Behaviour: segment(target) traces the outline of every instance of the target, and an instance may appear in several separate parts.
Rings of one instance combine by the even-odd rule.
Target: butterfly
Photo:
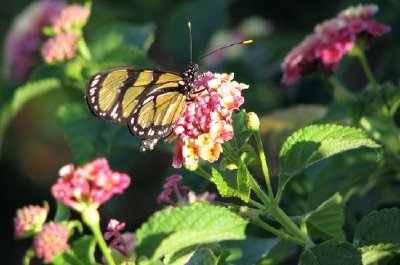
[[[88,105],[92,113],[96,116],[102,119],[109,120],[127,125],[131,134],[138,136],[141,140],[140,151],[144,152],[153,149],[160,139],[164,139],[171,135],[174,126],[180,115],[185,111],[186,102],[194,99],[192,95],[202,92],[194,90],[194,82],[199,70],[198,64],[192,62],[192,47],[191,26],[189,21],[190,43],[190,63],[182,73],[155,69],[124,67],[110,69],[98,73],[91,77],[87,84],[85,97]],[[239,44],[247,44],[252,42],[252,40],[245,40],[247,41],[236,42],[213,51],[200,58],[202,58],[222,49]]]
[[[140,151],[144,152],[153,149],[159,140],[168,137],[172,132],[174,124],[185,109],[186,101],[191,100],[194,91],[193,84],[199,69],[198,65],[194,63],[190,63],[184,71],[180,73],[155,69],[139,69],[127,67],[116,68],[97,73],[88,81],[86,91],[86,100],[89,107],[93,114],[102,119],[109,120],[127,125],[132,134],[138,136],[141,140]]]

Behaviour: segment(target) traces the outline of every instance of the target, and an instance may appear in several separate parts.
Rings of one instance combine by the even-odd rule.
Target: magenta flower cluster
[[[179,182],[182,180],[182,176],[178,174],[174,174],[167,178],[163,186],[163,190],[157,198],[157,203],[160,204],[164,202],[171,206],[177,206],[180,204],[187,205],[195,202],[206,201],[214,201],[217,195],[214,193],[205,192],[199,195],[197,195],[186,186],[178,186]],[[173,192],[175,197],[176,201],[171,197]]]
[[[289,84],[295,83],[298,79],[311,73],[319,69],[327,74],[331,74],[336,68],[341,59],[355,47],[357,41],[361,39],[365,39],[369,40],[388,32],[391,28],[375,21],[374,16],[378,9],[377,5],[360,5],[356,7],[351,7],[339,13],[337,17],[326,21],[316,26],[313,34],[308,36],[286,56],[282,64],[283,74],[282,83]]]
[[[208,72],[199,76],[195,81],[194,86],[195,90],[200,92],[196,96],[195,100],[187,102],[186,109],[184,113],[180,116],[174,128],[174,133],[179,138],[174,150],[173,166],[177,168],[183,165],[187,168],[192,170],[196,169],[200,158],[209,162],[213,162],[217,160],[222,150],[221,144],[232,139],[234,134],[232,124],[232,114],[233,110],[237,110],[243,104],[244,100],[241,94],[242,90],[249,87],[247,85],[239,83],[233,80],[234,74],[219,74]]]
[[[51,191],[56,200],[60,201],[69,207],[78,211],[82,211],[87,207],[98,207],[109,199],[115,194],[120,194],[130,185],[130,178],[127,174],[113,171],[110,168],[108,162],[105,158],[99,158],[81,167],[76,167],[71,164],[62,167],[59,172],[59,178],[56,183],[52,186]]]

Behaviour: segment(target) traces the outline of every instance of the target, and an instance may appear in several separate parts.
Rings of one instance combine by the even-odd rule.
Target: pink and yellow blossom
[[[90,13],[90,9],[78,4],[73,4],[75,5],[70,5],[64,8],[59,15],[53,22],[51,27],[55,33],[67,32],[71,31],[75,27],[83,27],[86,23],[89,17]]]
[[[69,234],[69,229],[66,227],[58,223],[49,223],[44,225],[42,231],[35,236],[33,244],[33,248],[37,256],[38,257],[46,262],[51,262],[55,256],[61,253],[69,248],[68,240]]]
[[[14,233],[17,238],[23,238],[27,236],[31,235],[41,230],[42,226],[45,222],[48,214],[48,208],[43,206],[35,205],[28,205],[21,208],[16,211],[16,215],[14,218]]]
[[[244,99],[241,94],[242,90],[249,87],[247,85],[239,83],[233,80],[233,74],[215,74],[208,72],[197,77],[194,84],[195,91],[199,91],[194,100],[187,102],[185,111],[179,118],[174,127],[174,132],[178,139],[177,143],[174,150],[173,167],[180,167],[184,165],[187,169],[196,170],[199,160],[202,159],[211,163],[217,160],[222,152],[222,144],[227,141],[231,140],[234,134],[232,124],[232,112],[238,109],[243,104]]]
[[[285,84],[293,84],[300,78],[318,70],[322,70],[325,74],[329,75],[335,71],[341,59],[352,50],[360,39],[369,40],[382,35],[390,31],[390,27],[375,21],[374,16],[378,9],[377,5],[359,5],[356,7],[351,7],[339,13],[337,17],[326,21],[316,26],[313,34],[308,36],[286,56],[282,64],[283,74],[282,82]]]
[[[47,40],[44,44],[42,48],[42,56],[44,60],[48,63],[54,63],[72,59],[77,51],[77,42],[79,38],[78,34],[72,33],[61,33]]]
[[[130,178],[127,174],[113,171],[110,168],[108,162],[105,158],[99,158],[80,167],[76,167],[71,164],[62,167],[59,172],[59,178],[56,183],[52,186],[51,191],[56,200],[60,201],[69,207],[78,211],[82,211],[88,207],[98,207],[110,199],[115,194],[120,194],[130,185]]]

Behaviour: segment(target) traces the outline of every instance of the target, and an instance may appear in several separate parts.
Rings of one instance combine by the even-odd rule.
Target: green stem
[[[270,198],[266,195],[257,182],[249,172],[248,172],[250,184],[251,187],[257,195],[262,202],[264,203],[265,207],[269,207],[271,203],[269,202],[274,198]],[[246,170],[248,170],[247,167]]]
[[[82,213],[82,219],[91,230],[95,238],[96,239],[100,249],[106,260],[108,265],[116,265],[109,249],[103,237],[103,235],[100,228],[100,219],[99,214],[97,208],[93,207],[87,207]]]
[[[82,34],[77,43],[78,49],[81,54],[85,60],[90,61],[92,58],[92,56],[85,41],[83,37],[83,35]]]
[[[23,257],[22,264],[25,265],[30,265],[30,263],[33,257],[35,257],[35,253],[32,249],[28,249],[25,253],[25,255]]]
[[[304,247],[307,245],[304,241],[296,237],[294,237],[282,231],[277,229],[266,223],[259,218],[256,218],[253,223],[263,229],[281,238],[291,242],[295,243]]]
[[[251,199],[249,199],[249,204],[257,208],[262,210],[265,209],[264,205],[263,205],[260,203]]]
[[[310,238],[300,230],[300,228],[292,221],[288,215],[277,206],[274,206],[269,209],[269,212],[272,216],[276,218],[276,219],[289,233],[303,242],[305,247],[310,247],[314,245],[314,244]]]
[[[374,89],[376,89],[377,83],[377,82],[370,67],[365,55],[364,50],[360,47],[356,46],[354,49],[354,53],[357,57],[359,61],[368,80],[370,86]]]
[[[257,145],[263,173],[265,180],[268,192],[268,194],[272,201],[274,198],[274,196],[271,183],[270,178],[269,172],[264,151],[263,143],[262,142],[260,133],[258,128],[255,130],[253,130],[253,133],[255,137]]]
[[[209,181],[211,180],[212,176],[201,167],[199,165],[194,172],[198,174],[200,176],[204,178]]]

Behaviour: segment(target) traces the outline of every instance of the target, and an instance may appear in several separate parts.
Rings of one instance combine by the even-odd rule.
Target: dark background
[[[256,38],[253,45],[246,48],[241,58],[229,59],[218,65],[212,65],[207,67],[223,72],[235,71],[236,80],[250,85],[250,89],[244,92],[246,102],[244,107],[261,115],[270,113],[277,109],[290,107],[299,104],[318,104],[327,105],[331,100],[330,89],[321,76],[314,76],[287,88],[280,84],[281,73],[279,66],[284,57],[306,34],[310,33],[315,25],[326,19],[333,17],[340,11],[348,6],[363,3],[359,1],[299,1],[295,0],[283,1],[232,0],[223,2],[225,9],[225,17],[204,17],[204,21],[217,20],[218,29],[232,30],[244,19],[253,16],[261,17],[270,24],[270,31],[267,35]],[[46,199],[54,209],[49,187],[56,180],[58,169],[62,166],[75,160],[54,115],[55,109],[73,94],[65,91],[57,91],[45,95],[27,104],[10,125],[6,133],[3,152],[0,161],[0,204],[2,215],[0,219],[0,253],[2,264],[20,264],[23,253],[30,245],[29,241],[14,241],[13,236],[13,225],[12,220],[16,209],[28,204],[40,204]],[[163,148],[142,155],[138,151],[132,152],[131,156],[121,158],[125,164],[124,169],[131,174],[132,183],[128,191],[122,196],[116,196],[107,204],[101,208],[103,228],[110,217],[116,218],[127,223],[127,230],[133,231],[148,218],[151,213],[160,208],[154,200],[161,190],[164,178],[175,172],[184,172],[175,170],[170,166],[172,158],[170,153]],[[166,69],[181,71],[188,59],[183,60],[165,40],[165,35],[173,33],[165,31],[165,25],[170,20],[173,12],[190,1],[156,0],[114,1],[96,0],[93,6],[93,12],[85,31],[88,35],[98,27],[116,21],[137,23],[154,22],[157,27],[155,41],[150,50],[149,55],[154,62]],[[400,53],[400,1],[373,1],[381,6],[376,19],[392,27],[393,32],[375,41],[367,54],[378,80],[385,79],[397,83],[400,71],[399,63]],[[14,17],[32,1],[17,0],[0,2],[0,35],[3,39]],[[355,59],[345,59],[342,63],[338,76],[354,90],[359,89],[366,82]],[[196,190],[203,190],[207,186],[201,179],[185,172],[185,182]],[[193,23],[193,38],[195,55],[205,54],[196,45],[196,39],[209,40],[213,36],[206,36],[195,30],[197,25]],[[177,40],[176,47],[188,55],[188,45]],[[182,30],[178,28],[176,34],[187,37],[186,23],[183,23]],[[292,119],[306,118],[301,115]],[[276,154],[271,153],[271,162]],[[123,170],[117,163],[114,167]]]

